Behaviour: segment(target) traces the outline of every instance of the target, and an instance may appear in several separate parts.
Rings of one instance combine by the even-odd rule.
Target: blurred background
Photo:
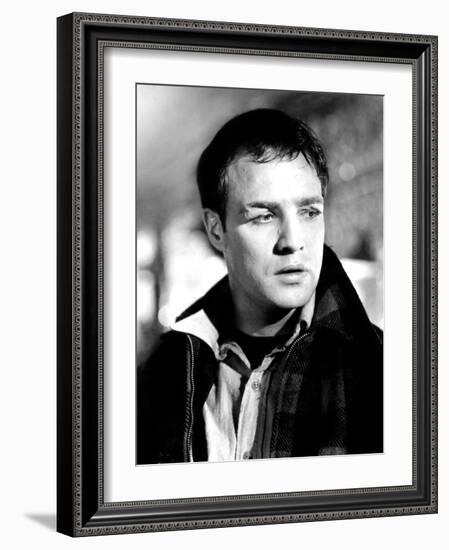
[[[226,274],[224,262],[210,246],[202,227],[200,203],[195,180],[196,165],[200,154],[223,124],[237,114],[260,107],[277,108],[304,121],[314,129],[324,146],[328,157],[330,180],[325,208],[326,242],[335,250],[358,291],[372,321],[383,329],[383,100],[381,96],[367,95],[265,90],[168,86],[144,84],[137,86],[137,187],[136,191],[137,263],[137,362],[142,361],[148,354],[159,335],[170,328],[179,314]]]

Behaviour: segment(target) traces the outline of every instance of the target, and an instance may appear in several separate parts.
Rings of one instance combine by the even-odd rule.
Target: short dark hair
[[[264,163],[277,159],[285,159],[294,160],[302,153],[309,164],[314,167],[321,184],[321,193],[325,196],[329,178],[326,157],[322,146],[315,133],[302,121],[275,109],[256,109],[236,116],[226,123],[217,133],[200,157],[197,169],[197,180],[202,206],[218,213],[223,224],[225,225],[227,192],[226,170],[237,157],[249,156],[256,162]]]

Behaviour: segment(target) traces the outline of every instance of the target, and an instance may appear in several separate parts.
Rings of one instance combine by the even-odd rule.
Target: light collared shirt
[[[259,366],[252,368],[247,357],[237,342],[228,340],[223,342],[219,347],[216,356],[218,363],[218,374],[203,407],[209,461],[230,461],[264,457],[263,443],[270,440],[272,419],[267,417],[267,396],[272,368],[276,368],[277,361],[298,336],[310,326],[314,310],[315,293],[303,308],[293,331],[283,344],[277,346],[263,358]],[[260,428],[263,424],[262,434]]]

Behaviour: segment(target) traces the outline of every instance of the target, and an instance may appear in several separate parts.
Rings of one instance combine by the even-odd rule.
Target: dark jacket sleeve
[[[373,324],[372,336],[366,346],[359,347],[351,369],[351,375],[347,375],[351,380],[350,394],[348,398],[350,415],[348,419],[350,438],[350,453],[380,453],[384,451],[384,422],[383,407],[384,403],[383,390],[383,331]]]
[[[162,336],[158,344],[148,359],[137,368],[137,423],[136,444],[137,464],[144,464],[182,460],[182,449],[185,402],[186,350],[186,336],[173,331]]]

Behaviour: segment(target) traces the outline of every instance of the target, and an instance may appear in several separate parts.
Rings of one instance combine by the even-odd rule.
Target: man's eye
[[[274,217],[272,213],[267,213],[258,216],[253,219],[253,220],[255,223],[259,223],[261,224],[270,222]]]
[[[310,209],[307,209],[302,212],[303,215],[307,218],[315,218],[321,215],[323,213],[319,210],[314,208]]]

